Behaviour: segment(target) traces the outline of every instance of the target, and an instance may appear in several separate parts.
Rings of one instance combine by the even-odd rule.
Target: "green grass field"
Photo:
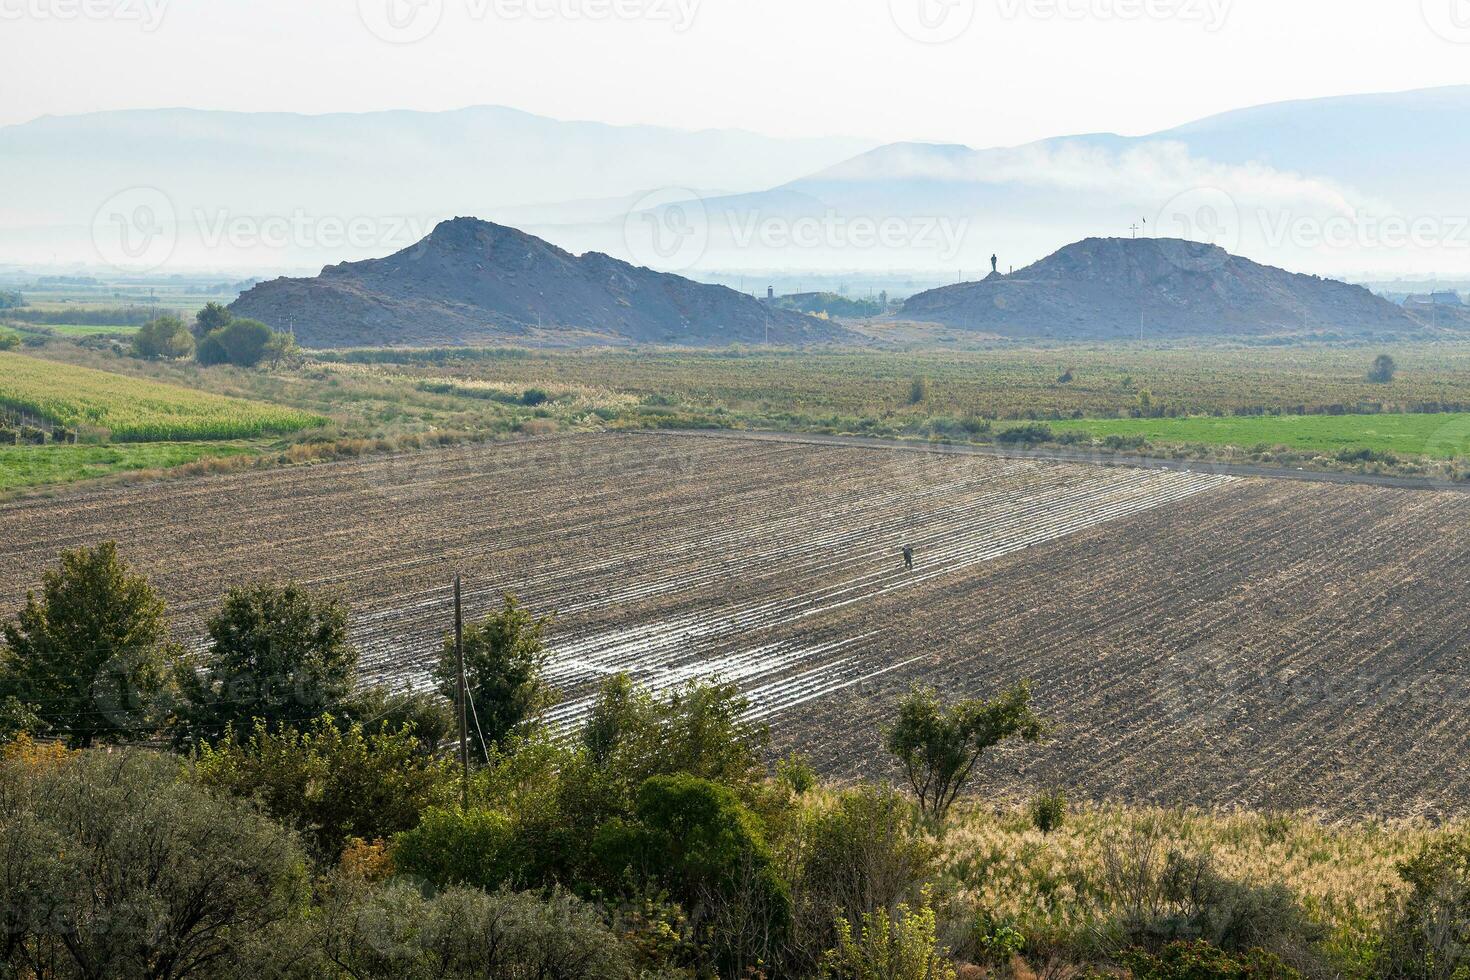
[[[1198,444],[1247,448],[1262,445],[1334,453],[1345,450],[1366,449],[1404,455],[1448,459],[1470,455],[1470,413],[1394,414],[1322,416],[1201,417],[1153,419],[1112,419],[1067,421],[1052,424],[1056,430],[1081,430],[1097,437],[1112,435],[1140,436],[1156,444]]]
[[[48,331],[61,336],[76,337],[81,337],[105,335],[131,335],[136,333],[140,327],[128,325],[50,324],[39,325],[40,329]]]
[[[240,399],[12,353],[0,352],[0,403],[63,425],[105,432],[109,441],[137,442],[241,439],[276,433],[286,433],[325,424],[323,417],[276,405]]]
[[[70,483],[128,471],[166,469],[190,463],[206,457],[234,456],[253,452],[255,447],[240,443],[188,443],[136,443],[100,446],[92,445],[62,445],[15,447],[0,447],[0,493],[45,485]]]

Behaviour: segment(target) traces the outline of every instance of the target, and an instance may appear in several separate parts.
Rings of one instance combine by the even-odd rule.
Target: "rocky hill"
[[[507,342],[552,346],[636,343],[711,346],[740,342],[800,345],[855,340],[847,330],[823,320],[773,308],[743,293],[637,267],[596,252],[578,257],[521,231],[472,218],[445,220],[418,244],[384,258],[329,266],[313,279],[282,278],[261,283],[240,296],[230,307],[236,314],[256,318],[278,329],[292,329],[303,347],[412,346]]]
[[[982,281],[948,286],[915,295],[904,305],[903,317],[1013,338],[1100,339],[1142,337],[1251,337],[1323,334],[1372,335],[1419,333],[1427,328],[1398,307],[1361,287],[1261,265],[1228,253],[1219,247],[1175,239],[1093,239],[1071,244],[1039,262],[1008,275],[995,274]]]

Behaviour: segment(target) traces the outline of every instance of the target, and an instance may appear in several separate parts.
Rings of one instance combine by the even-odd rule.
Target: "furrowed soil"
[[[1466,577],[1470,569],[1470,495],[1238,478],[1219,475],[831,446],[627,434],[549,438],[125,488],[68,492],[0,507],[0,609],[13,610],[63,549],[111,539],[164,591],[182,637],[195,643],[226,586],[271,576],[339,589],[352,602],[366,677],[422,686],[451,618],[451,577],[463,571],[468,616],[484,615],[510,590],[538,612],[556,612],[550,677],[564,695],[552,718],[563,725],[585,713],[599,678],[621,670],[656,688],[717,674],[740,683],[783,751],[797,747],[831,776],[887,774],[878,731],[911,683],[936,684],[948,697],[988,694],[1017,679],[1031,677],[1040,709],[1058,724],[1050,743],[995,752],[982,772],[984,791],[1010,795],[1053,784],[1095,799],[1313,810],[1328,816],[1461,815],[1470,796]],[[915,547],[915,569],[903,568],[903,545]]]

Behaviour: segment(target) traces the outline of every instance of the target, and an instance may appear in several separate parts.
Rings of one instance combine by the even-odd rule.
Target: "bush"
[[[440,888],[457,885],[493,890],[510,881],[515,869],[508,856],[513,838],[512,824],[505,815],[491,810],[475,809],[462,813],[457,809],[436,808],[424,813],[417,827],[396,836],[391,847],[394,868],[400,873],[424,880]]]
[[[537,895],[452,888],[430,898],[406,883],[398,882],[372,889],[336,887],[316,926],[320,963],[310,965],[309,976],[350,976],[362,980],[478,980],[484,978],[567,980],[635,980],[628,952],[602,920],[597,909],[557,890],[545,899]]]
[[[1380,974],[1405,980],[1458,980],[1470,974],[1470,836],[1461,834],[1426,844],[1414,857],[1398,866],[1398,874],[1410,890],[1400,901],[1382,944]]]
[[[1044,423],[1027,423],[1027,424],[1005,428],[996,433],[995,438],[998,443],[1011,445],[1025,445],[1053,441],[1054,433],[1050,426]]]
[[[915,910],[904,903],[893,909],[863,915],[858,933],[844,918],[836,920],[837,946],[827,954],[822,964],[822,976],[831,980],[953,980],[956,974],[937,938],[936,915],[926,902]]]
[[[1040,792],[1032,801],[1029,808],[1029,813],[1033,826],[1047,836],[1061,827],[1065,821],[1068,810],[1068,800],[1066,794],[1057,788]]]
[[[551,395],[543,389],[536,388],[532,388],[525,391],[520,398],[520,403],[525,406],[530,407],[534,407],[539,406],[551,400]]]
[[[833,913],[856,925],[864,915],[922,899],[922,888],[932,872],[939,847],[925,832],[920,817],[913,804],[890,787],[866,785],[841,792],[831,806],[819,808],[805,818],[796,833],[796,869],[792,883],[797,945],[810,956],[817,956],[834,945]]]
[[[221,610],[207,621],[209,643],[201,670],[181,671],[181,723],[175,734],[181,745],[197,740],[218,741],[227,729],[248,730],[258,719],[270,727],[309,721],[336,710],[351,696],[358,657],[348,638],[348,610],[346,604],[336,596],[315,594],[296,584],[261,583],[229,590]]]
[[[0,853],[6,855],[0,880],[0,915],[4,916],[0,972],[8,976],[173,977],[220,974],[217,964],[238,963],[243,951],[298,915],[308,897],[305,860],[292,836],[245,803],[216,797],[180,778],[183,769],[176,760],[138,749],[113,753],[87,752],[46,767],[0,765]]]
[[[133,356],[148,359],[178,359],[193,356],[195,349],[195,339],[179,317],[169,314],[154,319],[143,325],[133,337],[131,349]]]
[[[1143,949],[1135,949],[1125,952],[1121,958],[1135,980],[1298,980],[1301,975],[1270,953],[1259,949],[1232,955],[1204,941],[1170,943],[1156,954]]]
[[[208,366],[228,364],[238,367],[253,367],[259,364],[269,353],[273,353],[273,343],[278,335],[263,323],[252,319],[232,318],[223,325],[209,332],[199,339],[196,351],[196,359],[200,364]]]
[[[656,776],[639,787],[633,821],[614,819],[600,828],[593,848],[610,882],[624,882],[643,892],[652,884],[663,888],[690,913],[693,929],[707,942],[724,975],[740,975],[745,969],[771,962],[783,943],[790,918],[790,901],[785,884],[776,875],[758,818],[727,788],[692,775]]]
[[[424,758],[411,730],[367,736],[357,724],[341,731],[326,717],[304,732],[289,730],[273,732],[260,723],[244,742],[231,735],[216,748],[204,745],[195,770],[203,785],[240,797],[259,800],[274,817],[302,832],[318,857],[335,863],[348,839],[385,840],[416,827],[424,811],[448,804],[455,796],[455,772],[448,760]]]
[[[1367,379],[1370,383],[1385,384],[1391,383],[1395,378],[1397,366],[1393,357],[1387,354],[1380,354],[1374,360],[1367,374]]]
[[[164,601],[143,576],[133,573],[109,541],[94,548],[63,552],[59,569],[44,574],[40,598],[31,593],[16,618],[0,627],[0,699],[12,698],[29,708],[43,723],[39,734],[63,739],[76,748],[143,737],[157,730],[168,708],[170,680],[183,653],[170,639]]]

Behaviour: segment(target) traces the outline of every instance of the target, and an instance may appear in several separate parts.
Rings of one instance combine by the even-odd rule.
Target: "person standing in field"
[[[904,564],[908,571],[914,570],[914,548],[910,545],[904,545],[902,551]]]

